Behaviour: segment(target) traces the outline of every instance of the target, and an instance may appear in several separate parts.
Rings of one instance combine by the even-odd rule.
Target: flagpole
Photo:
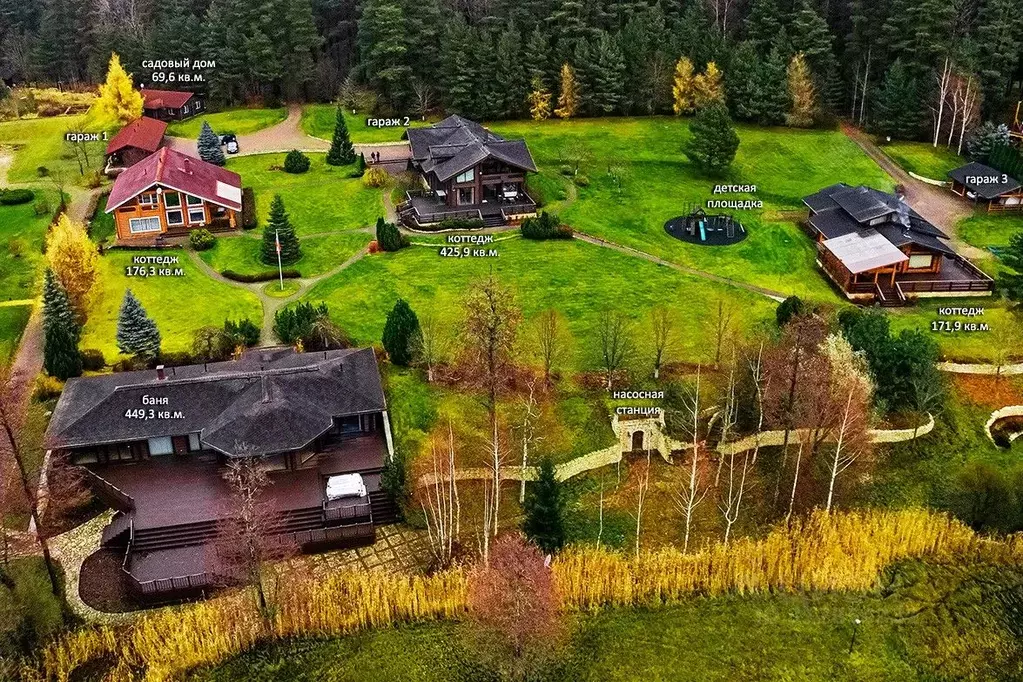
[[[281,246],[279,240],[279,232],[275,229],[275,246],[277,254],[279,270],[280,282],[280,290],[284,292],[283,278],[283,274],[281,258]]]

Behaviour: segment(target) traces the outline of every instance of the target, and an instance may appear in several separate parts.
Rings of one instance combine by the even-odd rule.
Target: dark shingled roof
[[[514,167],[534,173],[537,169],[524,140],[507,140],[478,124],[453,114],[438,123],[428,127],[407,129],[404,134],[410,144],[413,162],[425,173],[433,172],[439,180],[446,181],[488,158],[494,158]]]
[[[202,443],[230,456],[256,456],[300,449],[331,428],[334,417],[377,412],[387,409],[373,349],[350,349],[298,354],[289,348],[251,350],[235,361],[168,368],[162,381],[154,369],[69,380],[53,414],[46,436],[46,447],[73,447],[199,433]],[[152,406],[155,411],[181,412],[182,418],[138,419],[125,416],[129,410],[151,409],[142,402],[144,396],[167,398],[167,404]]]
[[[948,176],[974,193],[979,197],[986,200],[992,200],[1004,194],[1018,190],[1021,186],[1020,181],[1005,174],[998,170],[976,162],[972,162],[961,167],[954,169],[948,173]],[[999,181],[985,183],[967,182],[967,178],[977,178],[980,177],[994,177]]]
[[[954,255],[954,251],[940,240],[950,237],[902,202],[898,196],[865,186],[851,187],[843,183],[837,183],[804,198],[804,203],[811,209],[808,223],[828,240],[852,233],[874,229],[897,247],[910,243],[941,253]],[[869,220],[886,216],[888,221],[875,225],[870,225]],[[908,226],[903,224],[902,219],[908,221]]]

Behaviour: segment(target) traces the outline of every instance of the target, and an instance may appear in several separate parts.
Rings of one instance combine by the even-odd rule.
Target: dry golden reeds
[[[598,548],[569,548],[552,563],[564,608],[576,611],[610,606],[657,605],[695,594],[749,593],[776,590],[844,591],[872,589],[885,567],[902,559],[927,558],[938,560],[979,558],[1017,562],[1023,559],[1023,537],[1014,537],[1002,543],[983,539],[946,515],[920,510],[814,513],[805,520],[774,529],[766,537],[716,545],[686,555],[673,548],[642,554],[637,558]],[[262,642],[292,637],[340,635],[364,628],[387,626],[404,622],[459,618],[465,614],[467,597],[466,573],[458,568],[425,577],[345,570],[318,580],[296,580],[284,585],[273,619],[263,618],[249,592],[238,592],[204,602],[152,612],[123,627],[93,627],[66,634],[44,649],[37,668],[26,671],[26,678],[35,682],[66,682],[77,668],[103,657],[113,661],[106,682],[161,682],[177,678],[194,667],[219,663]]]

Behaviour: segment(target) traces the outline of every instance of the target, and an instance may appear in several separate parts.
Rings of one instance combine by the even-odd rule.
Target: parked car
[[[226,134],[221,136],[221,144],[225,146],[228,153],[233,154],[238,153],[239,149],[237,138],[235,134]]]

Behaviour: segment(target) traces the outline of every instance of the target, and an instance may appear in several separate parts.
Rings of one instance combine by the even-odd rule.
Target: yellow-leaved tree
[[[707,63],[705,71],[694,78],[694,104],[697,109],[702,109],[713,104],[725,102],[725,93],[722,73],[714,61]]]
[[[693,113],[695,107],[694,92],[694,69],[691,60],[686,57],[681,57],[676,64],[674,72],[672,89],[673,95],[673,111],[677,115]]]
[[[529,106],[531,118],[535,121],[540,121],[548,119],[551,114],[551,93],[544,86],[542,82],[538,77],[534,77],[531,84],[531,90],[527,98],[527,102]]]
[[[66,214],[62,214],[57,223],[49,233],[46,240],[46,261],[56,277],[67,292],[78,322],[82,324],[86,322],[90,297],[97,275],[97,264],[98,254],[96,246],[89,237],[85,226],[70,219]]]
[[[564,63],[561,68],[560,79],[561,87],[558,99],[558,106],[554,111],[555,115],[562,119],[566,119],[575,116],[578,110],[580,97],[574,70],[568,63]]]
[[[140,92],[134,88],[132,78],[122,67],[119,56],[115,52],[111,57],[105,82],[99,86],[99,95],[94,105],[94,110],[101,124],[121,127],[141,117],[143,110],[143,98]]]
[[[813,125],[817,111],[816,93],[812,74],[803,53],[799,52],[791,60],[787,70],[787,86],[791,107],[786,119],[788,125],[794,127],[809,127]]]

